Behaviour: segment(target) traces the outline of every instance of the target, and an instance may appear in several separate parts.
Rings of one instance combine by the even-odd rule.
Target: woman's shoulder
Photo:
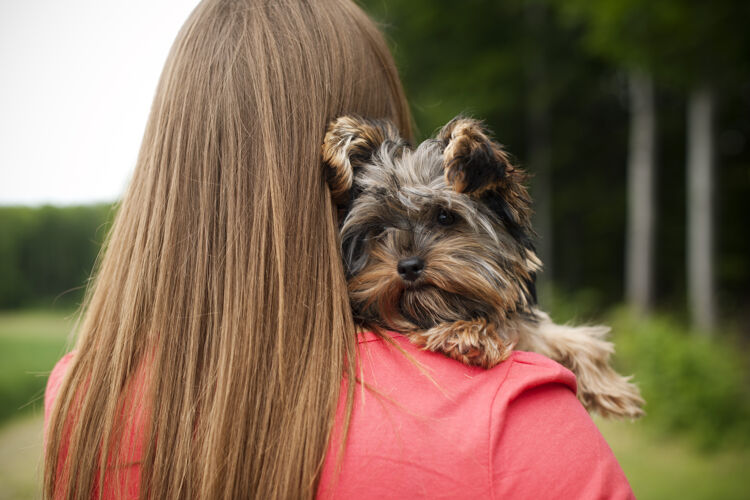
[[[391,333],[383,335],[360,334],[357,383],[345,451],[337,468],[336,451],[341,441],[341,425],[344,415],[342,400],[319,491],[321,498],[478,498],[489,497],[516,498],[599,498],[607,491],[607,481],[614,479],[622,498],[628,498],[629,488],[614,458],[575,395],[575,378],[571,372],[557,363],[537,353],[516,351],[502,363],[488,370],[464,365],[441,354],[421,350],[402,335]],[[587,477],[597,475],[596,488],[586,488]],[[576,474],[567,476],[571,461],[577,461]]]
[[[46,386],[44,400],[45,425],[49,419],[52,407],[59,391],[62,381],[70,366],[75,356],[75,350],[63,356],[56,364],[50,373]]]
[[[421,415],[439,423],[430,428],[442,434],[451,432],[451,427],[462,428],[460,422],[469,419],[476,424],[472,437],[480,441],[486,438],[486,427],[506,413],[507,409],[530,393],[557,394],[568,400],[568,409],[580,406],[576,398],[576,378],[572,372],[558,363],[538,353],[514,350],[505,361],[489,369],[463,364],[442,354],[425,350],[411,343],[406,336],[391,331],[376,335],[368,332],[360,335],[358,365],[358,383],[372,390],[358,391],[355,397],[355,405],[387,394],[388,404],[368,405],[362,404],[361,414],[378,418],[386,417],[384,408],[392,405],[391,411],[397,413],[404,412],[407,416],[401,417],[402,423],[412,420],[416,427],[421,425],[409,415]],[[546,406],[546,398],[534,398],[536,405],[527,409],[533,411]]]
[[[576,379],[574,374],[568,369],[553,360],[535,352],[514,351],[509,358],[510,363],[507,376],[503,382],[505,392],[511,392],[519,393],[546,384],[559,384],[569,389],[574,393],[576,392]]]
[[[575,392],[576,382],[574,374],[569,370],[558,363],[538,353],[521,351],[513,351],[506,361],[488,370],[477,367],[467,366],[442,354],[427,351],[411,343],[406,336],[393,332],[383,332],[380,336],[370,332],[359,333],[359,355],[360,368],[365,371],[380,372],[379,379],[414,375],[418,378],[434,378],[434,382],[473,386],[474,391],[479,386],[485,386],[488,392],[501,390],[509,399],[514,394],[541,385],[552,383],[560,384]]]

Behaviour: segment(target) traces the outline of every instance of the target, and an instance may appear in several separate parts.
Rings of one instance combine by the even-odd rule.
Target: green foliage
[[[500,28],[497,20],[523,17],[522,4],[518,2],[481,2],[474,0],[459,2],[417,0],[386,2],[381,0],[365,2],[365,6],[375,18],[382,21],[401,71],[404,83],[415,117],[421,138],[428,136],[454,116],[463,112],[473,113],[509,129],[522,120],[523,109],[516,105],[525,83],[523,73],[518,72],[518,57],[525,49],[522,23],[505,24]]]
[[[573,293],[566,293],[552,284],[548,285],[538,290],[538,298],[540,307],[550,315],[552,319],[560,323],[590,323],[601,317],[606,311],[602,295],[598,290],[592,288],[580,289]]]
[[[0,300],[0,309],[39,305],[69,307],[80,302],[86,281],[90,274],[107,230],[112,211],[111,205],[102,205],[63,207],[44,206],[39,208],[23,207],[0,207]]]
[[[748,69],[746,54],[748,40],[746,22],[750,13],[750,4],[741,0],[696,1],[674,0],[611,0],[592,2],[588,0],[547,0],[569,20],[582,24],[585,30],[585,44],[589,50],[610,60],[617,65],[640,68],[678,84],[738,77]]]
[[[562,263],[549,278],[567,289],[598,288],[610,303],[620,299],[621,278],[618,270],[622,258],[625,205],[623,152],[627,145],[627,111],[619,97],[620,85],[609,67],[580,49],[579,32],[557,22],[542,2],[513,0],[506,2],[436,2],[424,0],[394,1],[372,0],[366,3],[377,20],[382,21],[393,48],[421,138],[427,136],[458,113],[466,113],[483,119],[520,165],[528,168],[532,146],[529,125],[529,109],[547,109],[550,150],[552,161],[554,248],[554,261]],[[532,183],[537,172],[531,171]]]
[[[740,340],[732,336],[708,337],[688,329],[681,320],[673,315],[662,314],[638,319],[627,308],[619,307],[608,311],[595,290],[583,290],[575,294],[567,294],[550,287],[541,292],[540,302],[555,321],[574,324],[589,323],[604,323],[612,328],[611,339],[616,345],[615,363],[621,373],[632,374],[646,401],[646,415],[640,422],[659,434],[686,434],[692,437],[698,446],[707,449],[729,446],[750,445],[750,359]]]
[[[46,311],[29,310],[18,312],[0,312],[0,422],[6,420],[33,409],[40,409],[43,402],[43,395],[48,375],[56,362],[65,352],[66,338],[71,329],[73,314],[69,311]]]
[[[634,374],[647,402],[645,419],[659,429],[675,432],[687,432],[694,436],[702,447],[711,448],[732,444],[737,445],[750,445],[750,393],[748,386],[750,375],[747,353],[742,350],[737,343],[723,338],[712,339],[689,331],[677,321],[666,316],[637,319],[624,309],[618,309],[611,314],[609,323],[613,328],[613,336],[617,349],[617,360],[623,372]]]
[[[734,317],[747,311],[750,244],[744,215],[750,208],[750,122],[748,118],[748,58],[736,55],[750,53],[749,30],[743,25],[750,3],[728,0],[718,2],[621,0],[510,0],[499,2],[428,0],[364,0],[364,6],[382,25],[394,51],[421,139],[458,113],[468,113],[485,120],[496,136],[531,175],[532,197],[537,198],[533,182],[543,176],[530,165],[535,145],[532,114],[544,119],[550,167],[552,233],[540,237],[552,242],[551,265],[542,277],[567,293],[595,289],[597,311],[622,301],[626,202],[626,165],[628,126],[627,89],[622,69],[658,60],[659,79],[657,90],[658,123],[657,216],[655,259],[656,303],[682,313],[685,301],[685,88],[693,84],[686,59],[694,48],[722,68],[712,73],[712,83],[721,90],[716,123],[717,149],[717,284],[722,312]]]

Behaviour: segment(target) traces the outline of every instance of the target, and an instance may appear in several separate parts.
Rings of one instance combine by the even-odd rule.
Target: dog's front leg
[[[458,321],[450,323],[443,323],[424,331],[411,332],[407,335],[413,343],[428,350],[441,352],[465,364],[490,368],[507,359],[512,350],[512,346],[501,338],[497,333],[494,325],[483,319],[465,321]]]
[[[577,326],[559,325],[552,322],[547,314],[541,311],[536,311],[537,321],[528,324],[516,347],[520,350],[530,350],[544,355],[560,363],[572,371],[577,377],[577,396],[587,410],[595,412],[604,417],[625,418],[637,418],[643,415],[644,402],[637,386],[630,382],[630,377],[623,377],[611,367],[610,356],[614,351],[614,346],[604,338],[609,329],[601,326]]]

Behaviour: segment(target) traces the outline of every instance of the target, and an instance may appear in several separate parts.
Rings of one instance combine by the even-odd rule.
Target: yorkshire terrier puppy
[[[441,352],[464,363],[489,368],[505,360],[513,349],[536,351],[559,362],[576,373],[579,399],[588,410],[607,416],[636,418],[642,414],[643,401],[636,386],[614,371],[608,362],[614,346],[603,339],[609,328],[598,326],[574,327],[554,324],[547,315],[536,307],[535,276],[542,266],[534,251],[530,201],[523,171],[510,163],[508,155],[476,119],[457,117],[432,138],[413,149],[402,139],[393,123],[345,115],[331,123],[325,137],[322,152],[331,193],[341,218],[341,242],[354,316],[362,325],[389,328],[404,334],[414,343],[429,350]]]

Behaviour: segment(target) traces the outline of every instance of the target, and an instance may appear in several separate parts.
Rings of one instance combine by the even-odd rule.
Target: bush
[[[602,313],[602,304],[595,292],[585,290],[574,294],[561,293],[559,289],[548,287],[541,294],[541,305],[557,322],[586,323],[603,323],[612,326],[611,340],[616,344],[614,362],[621,373],[632,374],[646,401],[646,415],[643,419],[644,425],[662,433],[683,433],[694,437],[696,444],[705,449],[736,445],[750,445],[750,365],[747,354],[739,341],[729,334],[709,338],[689,329],[675,314],[660,314],[638,320],[626,307],[618,307]]]
[[[29,310],[9,312],[0,312],[0,423],[6,420],[28,412],[41,410],[43,402],[43,395],[49,373],[55,364],[66,351],[67,338],[76,316],[72,311],[59,310]]]
[[[744,445],[750,443],[750,394],[747,383],[750,378],[748,363],[738,343],[726,338],[709,338],[697,335],[669,316],[656,316],[644,319],[637,319],[625,309],[621,308],[610,313],[608,322],[613,328],[612,338],[617,348],[616,363],[623,373],[633,373],[647,403],[645,420],[665,431],[687,432],[695,436],[701,447],[713,448],[731,444]]]

